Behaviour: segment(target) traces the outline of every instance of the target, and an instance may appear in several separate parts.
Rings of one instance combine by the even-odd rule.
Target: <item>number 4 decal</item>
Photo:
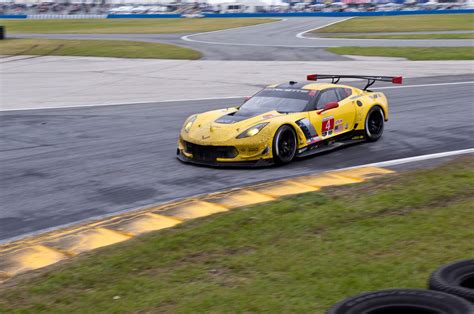
[[[332,116],[325,118],[322,121],[322,127],[321,132],[322,130],[322,136],[324,136],[331,135],[334,128],[334,117]]]

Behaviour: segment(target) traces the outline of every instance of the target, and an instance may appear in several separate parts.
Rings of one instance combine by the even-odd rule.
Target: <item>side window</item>
[[[353,91],[349,88],[338,88],[336,89],[339,96],[339,101],[340,101],[350,96],[351,96],[352,92]]]
[[[318,100],[317,104],[316,109],[320,109],[324,108],[324,105],[330,102],[337,102],[339,101],[339,97],[336,91],[336,89],[330,89],[323,91]]]

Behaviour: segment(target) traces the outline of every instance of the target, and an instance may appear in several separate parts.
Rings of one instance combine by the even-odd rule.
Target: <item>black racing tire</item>
[[[384,125],[385,119],[383,111],[379,106],[373,106],[367,114],[365,123],[364,128],[365,133],[365,137],[367,141],[374,142],[378,140],[382,136],[384,129]]]
[[[430,275],[429,282],[429,288],[433,290],[441,291],[461,297],[469,301],[474,303],[474,259],[465,259],[441,266]]]
[[[291,126],[287,125],[282,125],[276,132],[274,136],[273,143],[273,157],[275,164],[286,164],[292,161],[296,154],[297,146],[297,139],[296,134],[294,130]]]
[[[397,314],[401,313],[406,314],[464,314],[473,313],[473,306],[465,300],[453,295],[437,291],[418,289],[391,289],[365,293],[352,297],[346,299],[338,303],[328,310],[326,314]]]

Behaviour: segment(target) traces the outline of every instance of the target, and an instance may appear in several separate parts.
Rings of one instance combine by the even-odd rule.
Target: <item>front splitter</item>
[[[233,168],[247,168],[266,167],[274,165],[273,158],[265,159],[261,159],[249,161],[231,162],[220,162],[216,161],[198,160],[193,159],[189,158],[182,154],[182,152],[178,149],[177,153],[177,157],[181,162],[193,164],[203,166],[215,167],[226,168],[224,167]]]

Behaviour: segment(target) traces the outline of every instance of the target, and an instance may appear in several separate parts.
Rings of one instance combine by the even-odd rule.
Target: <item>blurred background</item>
[[[191,17],[204,17],[204,14],[242,13],[260,13],[315,12],[359,12],[413,10],[444,10],[468,8],[473,8],[474,0],[344,0],[340,1],[322,0],[263,0],[259,1],[253,0],[232,1],[220,0],[198,1],[184,0],[61,0],[0,0],[0,14],[12,14],[45,15],[55,14],[68,15],[81,15],[126,14],[162,14],[166,13],[187,14]]]

